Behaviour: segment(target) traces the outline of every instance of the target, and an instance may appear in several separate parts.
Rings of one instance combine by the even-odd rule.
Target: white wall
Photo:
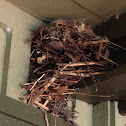
[[[77,118],[76,123],[80,126],[92,126],[93,120],[92,116],[93,112],[93,106],[92,105],[82,101],[78,100],[76,102],[76,106],[75,110],[80,113],[78,115],[77,113]]]
[[[115,102],[115,123],[116,125],[114,126],[126,126],[126,117],[125,117],[120,114],[119,115],[118,106],[118,102]]]
[[[42,24],[42,22],[21,10],[9,3],[4,0],[0,0],[0,21],[5,24],[12,28],[12,39],[11,46],[10,61],[9,68],[7,90],[6,94],[10,97],[17,99],[18,99],[18,95],[22,92],[21,91],[19,84],[25,83],[27,81],[29,68],[30,47],[30,44],[24,44],[27,39],[30,38],[31,30],[36,27],[37,27]],[[1,65],[1,61],[0,63]]]

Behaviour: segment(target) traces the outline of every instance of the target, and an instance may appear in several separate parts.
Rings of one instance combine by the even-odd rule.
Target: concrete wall
[[[120,113],[119,115],[118,106],[118,102],[115,102],[115,126],[126,126],[126,117],[121,115]]]
[[[13,98],[18,99],[18,96],[20,93],[21,92],[19,84],[25,83],[27,80],[29,68],[30,47],[30,44],[25,44],[25,41],[30,37],[31,31],[29,31],[37,27],[43,23],[39,20],[26,13],[18,8],[9,3],[4,0],[0,0],[0,21],[12,28],[12,39],[11,44],[10,61],[8,74],[7,89],[6,95]],[[2,56],[4,53],[4,40],[1,43],[0,51],[2,51]],[[0,58],[0,65],[2,68],[2,61]],[[0,40],[5,38],[4,37],[4,35],[2,35],[2,37]],[[1,33],[3,31],[0,31],[0,33],[2,34],[4,33]],[[0,57],[1,58],[2,58],[1,54]],[[1,67],[0,70],[2,69]],[[1,70],[0,72],[1,74]]]
[[[76,106],[75,110],[80,113],[78,115],[77,113],[77,118],[76,123],[80,126],[93,126],[93,122],[92,118],[93,114],[92,116],[93,112],[93,105],[87,103],[79,100],[76,101]]]

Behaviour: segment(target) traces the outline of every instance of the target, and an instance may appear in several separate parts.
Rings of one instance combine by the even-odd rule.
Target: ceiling
[[[30,14],[40,19],[46,20],[58,18],[67,18],[84,19],[85,21],[85,23],[89,23],[90,25],[94,25],[106,20],[113,15],[118,13],[122,13],[126,11],[126,0],[6,0],[21,9]]]

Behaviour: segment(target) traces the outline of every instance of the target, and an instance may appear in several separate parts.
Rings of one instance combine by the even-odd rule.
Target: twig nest
[[[74,94],[78,94],[81,95],[81,93],[75,93],[76,89],[72,86],[81,81],[85,82],[84,79],[91,77],[95,83],[95,76],[101,74],[105,71],[109,69],[113,69],[113,66],[118,65],[109,59],[109,49],[110,43],[108,39],[95,35],[90,27],[79,21],[67,20],[57,20],[49,25],[48,27],[43,26],[33,33],[31,41],[32,45],[32,49],[30,66],[32,67],[33,71],[29,78],[29,84],[22,86],[26,89],[28,93],[24,96],[24,100],[31,106],[39,106],[37,107],[44,111],[47,111],[53,115],[57,116],[63,119],[68,122],[73,126],[78,126],[73,120],[77,118],[74,115],[75,111],[67,106],[67,102],[74,100]],[[96,96],[97,95],[86,94],[82,95]]]

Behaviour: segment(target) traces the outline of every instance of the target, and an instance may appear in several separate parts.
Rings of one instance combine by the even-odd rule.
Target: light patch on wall
[[[7,27],[6,30],[7,32],[11,32],[12,31],[10,27]]]

